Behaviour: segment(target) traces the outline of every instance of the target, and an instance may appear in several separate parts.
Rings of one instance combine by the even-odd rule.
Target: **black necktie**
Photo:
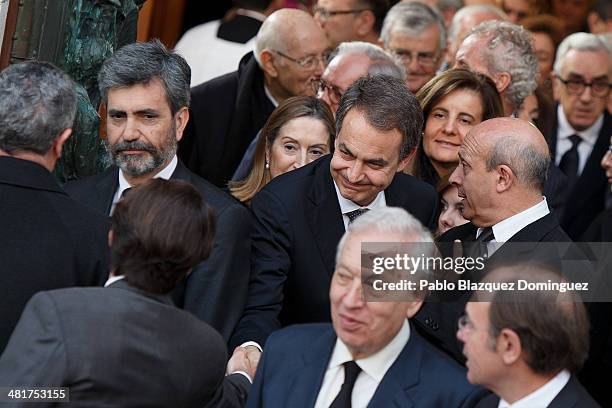
[[[492,227],[487,227],[482,230],[480,234],[476,239],[473,244],[473,249],[471,255],[475,258],[479,257],[482,258],[487,258],[488,254],[487,243],[495,238],[493,232]]]
[[[355,221],[358,217],[370,210],[367,208],[359,208],[361,209],[354,210],[347,213],[345,214],[348,216],[349,220],[349,224],[350,224]]]
[[[345,373],[344,381],[338,394],[331,404],[329,408],[351,408],[351,397],[354,385],[358,376],[361,371],[360,367],[353,361],[349,361],[344,364],[344,375]]]
[[[582,140],[580,136],[576,135],[573,135],[568,138],[572,144],[571,148],[563,155],[559,164],[559,168],[564,172],[568,179],[569,188],[571,188],[575,182],[578,176],[579,162],[579,156],[578,147]]]

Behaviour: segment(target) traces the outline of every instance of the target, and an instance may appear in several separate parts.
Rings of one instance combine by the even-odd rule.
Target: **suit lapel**
[[[422,338],[417,334],[413,325],[411,325],[411,330],[410,339],[396,360],[386,373],[367,407],[397,407],[408,408],[415,407],[413,402],[408,394],[408,390],[418,385],[420,375],[423,353]]]
[[[573,375],[568,382],[551,402],[548,408],[574,408],[579,406],[578,395],[580,391],[578,388],[579,384],[578,385],[576,379]]]
[[[326,331],[301,355],[303,366],[299,369],[295,370],[294,375],[290,382],[290,393],[288,397],[287,403],[294,402],[296,406],[305,406],[312,407],[314,406],[322,384],[325,373],[336,341],[336,337],[330,323]]]
[[[119,181],[118,179],[119,169],[116,167],[112,167],[96,183],[95,188],[96,197],[91,204],[93,208],[108,216],[110,213],[114,196],[117,189]]]
[[[340,208],[330,171],[329,165],[331,158],[327,158],[322,160],[315,170],[313,181],[305,207],[306,219],[322,258],[328,274],[331,275],[334,269],[336,248],[341,238],[345,231]]]

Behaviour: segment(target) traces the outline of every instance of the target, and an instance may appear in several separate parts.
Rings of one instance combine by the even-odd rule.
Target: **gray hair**
[[[510,73],[511,81],[505,92],[505,98],[515,110],[521,106],[524,99],[536,89],[539,72],[538,62],[534,50],[529,32],[521,26],[505,21],[496,21],[485,21],[474,28],[468,37],[475,36],[487,39],[486,49],[489,51],[483,53],[484,61],[490,74],[494,75],[503,72]]]
[[[77,106],[77,97],[74,83],[71,78],[54,65],[46,62],[29,61],[7,67],[0,74],[0,148],[10,154],[16,151],[29,151],[38,154],[43,154],[47,153],[57,138],[63,131],[72,127],[75,118]]]
[[[282,52],[286,52],[285,42],[279,34],[277,29],[278,23],[273,19],[266,19],[262,24],[256,36],[254,50],[254,57],[260,67],[263,67],[260,55],[265,49],[274,50]]]
[[[446,48],[446,30],[444,20],[436,10],[424,4],[416,2],[410,3],[399,3],[392,7],[385,18],[381,34],[381,38],[387,48],[390,41],[392,33],[396,32],[410,36],[417,36],[432,25],[436,25],[440,34],[439,45],[438,51],[442,50]]]
[[[487,171],[491,171],[500,165],[505,164],[511,168],[520,183],[527,186],[531,186],[542,193],[547,177],[547,172],[551,161],[548,149],[545,154],[537,150],[533,145],[522,142],[511,134],[498,140],[491,149],[486,160],[486,167]]]
[[[469,17],[476,14],[488,14],[499,17],[502,20],[507,20],[507,15],[499,8],[491,5],[483,4],[479,4],[477,5],[472,5],[466,6],[458,10],[457,12],[453,17],[448,32],[448,37],[449,41],[454,41],[458,31],[461,27],[463,21]]]
[[[139,84],[146,85],[152,80],[157,78],[162,82],[171,111],[173,115],[184,107],[188,107],[190,102],[190,87],[191,69],[183,57],[176,53],[167,49],[158,39],[151,40],[153,41],[128,44],[120,49],[104,61],[98,76],[99,89],[104,103],[107,103],[108,91],[113,88],[124,88]]]
[[[563,40],[558,47],[553,68],[556,75],[561,75],[566,56],[570,50],[600,52],[604,52],[608,55],[608,59],[612,60],[612,52],[600,36],[594,34],[579,32],[570,35]],[[609,62],[609,70],[612,70],[612,63]]]
[[[386,75],[405,81],[406,75],[405,67],[400,60],[380,47],[371,43],[356,41],[350,42],[343,42],[336,48],[330,59],[344,55],[351,54],[362,54],[367,56],[371,62],[367,74],[371,76],[376,75]]]
[[[386,75],[375,75],[361,78],[351,85],[341,98],[336,115],[336,135],[340,134],[342,127],[343,121],[349,111],[354,108],[365,114],[366,120],[370,126],[383,131],[390,131],[395,129],[399,131],[403,139],[400,145],[399,159],[401,160],[408,156],[419,144],[423,125],[423,114],[417,99],[408,89],[403,81]]]
[[[433,254],[433,238],[430,232],[413,216],[404,209],[397,207],[385,207],[368,211],[352,222],[338,244],[336,255],[336,263],[338,263],[343,249],[349,236],[363,232],[375,232],[387,234],[396,234],[412,237],[412,242],[419,243],[432,243],[426,247],[430,247]]]

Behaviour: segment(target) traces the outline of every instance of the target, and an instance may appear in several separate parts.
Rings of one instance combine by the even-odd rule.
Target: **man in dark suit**
[[[4,348],[25,305],[32,295],[38,291],[74,286],[90,286],[102,284],[108,276],[108,253],[106,242],[108,227],[107,220],[70,199],[51,173],[66,141],[70,137],[76,110],[76,96],[72,80],[58,69],[50,64],[38,62],[30,62],[10,66],[0,73],[0,295],[2,302],[0,317],[0,352]]]
[[[241,315],[246,297],[249,275],[250,231],[250,217],[246,209],[223,192],[187,170],[176,157],[177,144],[189,119],[189,67],[181,56],[168,51],[159,41],[145,43],[135,43],[122,48],[104,63],[99,75],[100,91],[106,106],[107,144],[115,166],[103,173],[68,184],[66,188],[72,197],[102,214],[109,215],[126,190],[152,178],[179,179],[191,182],[215,210],[218,228],[210,258],[195,268],[182,288],[174,293],[177,304],[217,329],[227,340]]]
[[[330,291],[332,324],[314,324],[291,326],[270,335],[246,407],[355,407],[472,407],[484,394],[483,390],[467,385],[465,370],[421,338],[407,320],[415,314],[422,302],[421,296],[394,301],[371,302],[363,298],[362,276],[363,242],[402,244],[430,242],[427,256],[434,252],[431,235],[417,220],[402,209],[387,207],[370,211],[351,224],[338,245],[338,256]]]
[[[269,334],[282,326],[297,323],[330,321],[329,287],[334,267],[335,248],[349,223],[366,210],[388,206],[403,207],[425,225],[433,227],[436,221],[437,196],[432,187],[400,172],[405,168],[419,140],[423,117],[418,102],[399,79],[386,76],[375,76],[357,80],[343,95],[337,114],[337,135],[333,157],[324,157],[304,167],[275,178],[252,200],[251,207],[254,215],[253,242],[249,295],[245,312],[230,343],[236,345],[252,340],[262,346]]]
[[[283,9],[271,14],[263,24],[257,36],[254,53],[247,54],[241,61],[238,70],[192,88],[192,120],[187,126],[180,150],[181,157],[192,171],[217,186],[224,187],[231,178],[249,145],[276,106],[289,97],[303,95],[314,95],[316,86],[326,64],[329,47],[325,34],[309,14],[301,10]]]
[[[460,278],[480,281],[492,264],[519,259],[536,258],[544,262],[556,262],[559,257],[547,242],[571,242],[558,224],[557,220],[550,212],[546,200],[543,196],[543,186],[550,158],[546,141],[536,127],[527,122],[512,118],[495,118],[478,124],[468,133],[459,150],[460,164],[450,177],[450,182],[457,187],[464,204],[463,216],[471,222],[450,230],[437,239],[443,243],[452,243],[460,239],[463,254],[472,258],[486,258],[487,267],[470,271]],[[459,294],[455,293],[458,297],[437,302],[427,302],[416,317],[420,327],[442,348],[458,360],[462,361],[461,347],[455,336],[456,321],[461,316],[470,291]],[[443,253],[448,248],[442,246]]]
[[[189,273],[190,269],[208,255],[214,234],[214,215],[197,190],[185,181],[154,179],[138,188],[118,204],[112,218],[112,229],[109,235],[112,261],[112,274],[105,288],[72,288],[38,293],[29,302],[0,361],[0,383],[4,387],[69,387],[69,401],[76,406],[167,407],[243,406],[250,386],[249,377],[254,375],[254,367],[233,365],[231,371],[244,371],[224,378],[226,370],[226,343],[213,328],[172,304],[169,294],[173,287]],[[28,402],[18,402],[10,406],[28,406]],[[55,402],[47,402],[46,406],[55,406]]]
[[[576,33],[565,39],[559,46],[556,57],[553,76],[553,88],[555,99],[559,104],[556,111],[556,127],[550,138],[550,148],[553,161],[568,176],[566,203],[560,218],[560,223],[572,239],[578,239],[594,219],[604,208],[606,198],[607,182],[604,172],[600,166],[600,161],[607,149],[612,131],[612,118],[606,107],[612,81],[612,54],[602,40],[595,35],[584,33]]]
[[[589,334],[589,324],[586,310],[577,292],[569,291],[563,293],[545,290],[517,290],[520,281],[531,284],[550,283],[567,283],[557,272],[540,266],[522,264],[496,269],[485,278],[487,282],[513,284],[515,291],[477,292],[471,302],[467,303],[464,316],[460,319],[457,337],[464,343],[463,352],[467,358],[468,380],[473,384],[483,385],[496,394],[485,398],[477,407],[482,408],[508,407],[593,408],[599,407],[573,375],[583,364],[588,354]]]

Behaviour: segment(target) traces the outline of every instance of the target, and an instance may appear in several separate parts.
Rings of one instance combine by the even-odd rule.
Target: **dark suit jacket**
[[[26,308],[4,353],[0,359],[0,383],[4,386],[58,386],[69,387],[70,403],[82,407],[165,407],[242,406],[249,388],[249,381],[239,373],[224,379],[227,354],[224,341],[218,333],[206,324],[174,306],[169,296],[149,294],[132,287],[124,281],[119,281],[107,288],[77,288],[43,292],[34,296]],[[27,403],[12,405],[28,407]],[[53,406],[52,402],[41,406]]]
[[[413,320],[423,335],[458,361],[464,364],[465,360],[462,352],[463,344],[457,340],[456,336],[458,319],[464,312],[465,305],[472,293],[467,291],[459,294],[454,298],[426,302]],[[514,235],[489,258],[484,273],[495,264],[536,258],[544,262],[556,262],[555,254],[551,254],[548,247],[535,245],[523,246],[516,248],[506,244],[519,243],[542,243],[559,242],[570,243],[570,239],[560,226],[555,216],[551,213],[527,226]],[[477,227],[470,223],[453,228],[438,238],[438,242],[451,243],[458,239],[464,244],[470,243],[476,239]],[[478,281],[484,276],[480,274],[472,275],[467,272],[462,275],[462,279],[469,279],[473,281]]]
[[[247,306],[230,344],[237,345],[250,339],[264,345],[266,337],[273,331],[287,324],[330,321],[329,288],[335,265],[336,247],[345,231],[341,212],[330,171],[331,154],[303,167],[277,177],[253,198],[251,206],[254,217],[254,226],[252,234],[251,277]],[[390,186],[385,191],[386,205],[404,208],[428,227],[436,225],[437,195],[432,187],[405,174],[397,174]]]
[[[583,388],[573,375],[567,384],[551,402],[548,406],[548,408],[600,408],[600,405],[595,402],[584,388]],[[491,394],[482,400],[476,407],[479,408],[497,408],[500,400],[498,396]]]
[[[577,240],[600,212],[604,209],[606,189],[608,185],[604,170],[600,166],[601,159],[607,150],[612,132],[612,116],[606,111],[604,115],[604,122],[596,142],[584,168],[574,187],[567,193],[565,206],[560,218],[560,224],[567,233],[573,240]],[[549,140],[552,162],[556,161],[557,128],[556,125]]]
[[[250,143],[275,108],[266,95],[264,89],[264,74],[250,52],[241,60],[238,71],[221,76],[192,88],[191,97],[190,118],[180,143],[179,156],[193,172],[219,187],[224,187],[233,175]]]
[[[249,233],[251,220],[247,209],[229,196],[191,172],[180,161],[171,178],[190,182],[202,195],[205,201],[214,209],[217,216],[217,227],[213,246],[209,259],[198,265],[188,277],[185,285],[178,288],[174,294],[177,305],[192,313],[215,328],[228,340],[243,311],[246,298],[249,278],[249,265],[250,243]],[[66,189],[72,197],[101,214],[109,215],[113,197],[118,186],[118,168],[112,168],[103,173],[67,184]]]
[[[107,240],[109,224],[106,218],[98,215],[74,201],[64,192],[50,172],[40,165],[30,161],[7,157],[0,157],[0,297],[2,304],[0,308],[0,351],[3,350],[24,307],[32,295],[38,291],[75,286],[93,286],[104,283],[109,273],[109,254]]]
[[[331,324],[309,324],[288,327],[272,334],[266,345],[247,404],[247,408],[268,407],[312,407],[315,403],[337,338]],[[387,408],[398,407],[407,408],[472,407],[487,393],[483,389],[470,385],[467,381],[464,369],[423,340],[413,329],[409,341],[383,378],[367,407],[374,408]]]

